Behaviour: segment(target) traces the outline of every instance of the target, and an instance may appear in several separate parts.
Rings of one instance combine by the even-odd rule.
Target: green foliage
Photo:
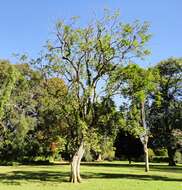
[[[87,149],[86,147],[83,159],[84,160],[87,162],[92,162],[94,160],[93,155],[90,150],[91,149]]]
[[[162,156],[167,157],[167,149],[162,148],[160,149],[154,149],[155,155],[158,156]]]
[[[154,151],[150,148],[149,147],[148,152],[149,161],[153,161],[153,159],[155,155]]]
[[[144,129],[141,123],[141,115],[140,110],[135,106],[137,105],[131,105],[131,107],[125,119],[126,121],[125,126],[122,127],[123,130],[130,133],[131,134],[136,137],[140,137],[140,136],[144,131]]]
[[[176,163],[180,163],[181,165],[182,161],[182,153],[178,151],[175,153],[175,158],[174,159]]]
[[[3,128],[1,131],[1,137],[2,141],[0,147],[1,155],[1,159],[12,160],[17,160],[22,159],[24,153],[25,139],[27,134],[29,130],[32,130],[35,125],[36,121],[34,116],[35,106],[35,102],[32,98],[33,88],[33,84],[30,73],[30,69],[27,64],[22,64],[12,65],[8,63],[7,67],[14,69],[16,74],[13,73],[14,78],[12,81],[12,73],[10,72],[8,77],[8,72],[6,72],[8,78],[3,80],[5,84],[6,79],[12,85],[7,85],[5,89],[6,93],[6,98],[9,96],[8,102],[4,108],[4,116],[2,122]],[[35,79],[35,75],[31,75]]]
[[[101,156],[103,160],[107,160],[112,161],[115,157],[115,148],[113,146],[113,142],[111,141],[106,141],[101,148]]]
[[[181,121],[182,111],[182,101],[181,103],[182,97],[181,89],[182,75],[182,60],[180,59],[171,58],[161,62],[157,64],[154,68],[157,74],[156,81],[157,86],[156,91],[152,97],[152,104],[150,108],[149,116],[150,120],[150,128],[154,138],[153,144],[157,147],[164,147],[168,149],[169,163],[171,165],[175,165],[174,157],[176,150],[182,146],[182,130],[181,126],[182,120]]]
[[[45,79],[42,73],[36,70],[31,69],[28,64],[19,64],[13,65],[3,62],[0,68],[2,72],[2,86],[8,81],[4,91],[6,92],[10,89],[8,85],[10,84],[12,76],[12,68],[19,73],[18,77],[11,86],[12,90],[8,92],[9,94],[6,93],[6,100],[9,95],[9,100],[4,109],[4,115],[2,123],[3,127],[1,131],[1,137],[2,141],[0,144],[1,159],[12,160],[34,159],[38,156],[42,156],[46,159],[49,155],[55,157],[59,152],[64,149],[66,143],[64,138],[65,134],[65,126],[60,112],[64,97],[67,92],[67,88],[62,79],[56,78]],[[53,148],[52,144],[57,145]]]
[[[70,132],[66,135],[69,150],[73,153],[75,152],[82,141],[84,141],[89,144],[91,141],[89,138],[92,133],[92,145],[87,145],[97,148],[97,145],[102,135],[108,136],[114,133],[112,129],[116,120],[114,110],[109,110],[110,113],[103,114],[103,113],[100,109],[97,115],[98,108],[96,108],[102,93],[99,92],[98,88],[103,90],[103,94],[106,94],[106,84],[101,82],[112,75],[117,68],[121,66],[123,62],[127,60],[127,56],[133,56],[136,58],[140,58],[146,55],[145,45],[151,36],[148,33],[149,26],[147,22],[142,24],[137,21],[131,24],[125,24],[120,22],[118,12],[111,14],[107,11],[104,12],[104,18],[98,20],[83,27],[79,27],[78,23],[78,19],[72,19],[70,24],[60,20],[56,25],[56,41],[48,41],[46,55],[41,59],[43,60],[38,59],[38,64],[33,64],[39,67],[44,64],[43,69],[49,77],[56,76],[61,76],[65,82],[68,89],[62,107],[62,113],[64,116],[64,121],[69,129]]]
[[[117,134],[120,130],[136,138],[149,134],[149,129],[154,140],[153,146],[168,149],[168,154],[174,157],[175,152],[181,148],[182,144],[181,115],[182,117],[182,94],[181,90],[182,78],[182,60],[173,58],[161,62],[152,68],[145,69],[132,62],[131,58],[138,59],[150,54],[150,51],[145,46],[151,36],[148,31],[150,26],[147,22],[141,23],[138,20],[133,23],[120,23],[118,11],[112,14],[105,10],[103,18],[82,27],[78,23],[78,18],[75,17],[71,19],[71,24],[61,21],[56,24],[56,40],[48,41],[47,46],[46,53],[35,60],[28,60],[27,54],[19,57],[20,64],[14,65],[7,61],[0,60],[0,158],[9,162],[13,160],[21,160],[25,159],[36,160],[37,158],[46,159],[50,158],[57,159],[65,152],[72,157],[83,141],[88,155],[84,158],[88,160],[94,159],[95,155],[101,154],[104,159],[112,160],[114,156],[114,150],[113,145]],[[120,111],[118,112],[114,103],[110,97],[118,92],[124,100],[128,101],[127,105],[123,103]],[[157,151],[153,151],[149,148],[149,156],[151,160]],[[160,152],[159,150],[157,155],[166,156]],[[180,154],[178,154],[176,159],[179,160]]]
[[[158,77],[156,77],[157,90],[153,97],[153,103],[150,110],[150,127],[154,137],[158,137],[155,140],[155,144],[159,146],[169,147],[176,148],[181,145],[181,113],[182,115],[181,108],[182,104],[181,103],[181,96],[182,98],[181,89],[181,85],[182,77],[181,79],[182,67],[182,63],[181,59],[170,58],[170,59],[161,62],[154,67],[158,72]]]
[[[168,156],[154,156],[152,160],[152,162],[157,163],[165,163],[169,161],[169,160]]]
[[[0,119],[1,121],[4,114],[4,107],[9,100],[13,89],[14,87],[19,74],[17,70],[13,67],[15,66],[10,65],[9,62],[5,61],[1,61],[0,64],[1,79],[0,94],[1,98],[0,105]]]
[[[116,93],[120,93],[124,99],[129,102],[128,105],[123,105],[122,109],[121,110],[120,123],[122,130],[128,132],[136,137],[140,137],[144,134],[148,133],[148,127],[146,126],[145,113],[146,115],[145,110],[146,104],[149,99],[150,95],[155,91],[156,84],[155,83],[154,71],[150,69],[144,69],[135,64],[131,63],[125,67],[121,67],[117,70],[116,71],[113,76],[111,76],[110,82],[108,86],[108,91],[112,94]]]
[[[58,78],[52,78],[50,79],[41,81],[38,92],[35,92],[39,94],[38,95],[36,99],[38,105],[40,105],[36,108],[37,116],[37,123],[34,129],[28,134],[27,139],[27,146],[31,146],[32,148],[28,154],[31,155],[35,148],[34,158],[36,158],[36,156],[43,156],[46,158],[50,156],[54,158],[58,157],[60,151],[64,150],[66,142],[64,136],[65,138],[67,128],[66,127],[62,114],[62,106],[64,98],[64,96],[67,92],[67,88],[62,80]]]

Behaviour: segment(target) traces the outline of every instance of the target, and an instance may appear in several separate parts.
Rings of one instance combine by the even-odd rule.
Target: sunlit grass
[[[103,163],[85,163],[81,166],[81,170],[83,181],[81,184],[71,184],[68,182],[69,178],[69,165],[67,164],[36,166],[0,166],[0,190],[55,190],[77,190],[75,189],[84,190],[182,190],[182,166],[170,167],[164,164],[155,164],[151,166],[151,171],[148,173],[144,172],[144,167],[142,163],[134,164],[130,166],[125,162],[105,162]]]

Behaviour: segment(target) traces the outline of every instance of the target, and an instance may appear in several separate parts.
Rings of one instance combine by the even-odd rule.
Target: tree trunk
[[[169,166],[176,166],[176,164],[174,160],[176,150],[171,148],[172,147],[169,147],[167,148],[168,152],[168,158]]]
[[[100,152],[98,155],[97,161],[99,161],[97,162],[102,161],[102,157]]]
[[[144,150],[145,164],[145,172],[148,172],[149,170],[149,164],[148,151],[148,146],[147,148],[148,142],[148,136],[147,135],[144,137],[145,139],[143,143]]]
[[[148,151],[148,141],[147,128],[145,116],[145,102],[144,100],[141,104],[141,115],[143,127],[145,132],[141,140],[143,145],[144,150],[145,162],[145,171],[148,172],[149,170],[149,166]]]
[[[129,161],[129,165],[131,165],[131,161],[132,162],[130,158],[127,160]]]
[[[79,183],[81,182],[80,171],[80,166],[81,160],[83,156],[85,149],[84,151],[84,146],[83,142],[82,142],[78,150],[73,157],[71,163],[71,171],[70,178],[70,182],[75,183],[79,182]]]

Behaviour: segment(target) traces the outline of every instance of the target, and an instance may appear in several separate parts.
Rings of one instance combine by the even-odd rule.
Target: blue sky
[[[12,53],[27,53],[32,57],[36,57],[44,45],[46,40],[52,38],[52,33],[54,30],[54,23],[59,19],[67,19],[73,16],[81,16],[81,23],[87,23],[93,16],[94,11],[99,17],[102,13],[104,8],[108,8],[112,10],[120,9],[122,22],[131,22],[137,19],[144,21],[149,21],[151,25],[150,33],[154,34],[148,46],[151,49],[152,53],[142,64],[144,66],[148,66],[156,63],[171,56],[178,57],[182,57],[182,0],[107,0],[31,0],[27,1],[23,0],[1,0],[0,9],[1,7],[0,16],[0,59],[9,59],[13,61]]]

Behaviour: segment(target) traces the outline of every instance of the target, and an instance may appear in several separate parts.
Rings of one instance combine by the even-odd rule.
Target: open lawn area
[[[48,165],[41,166],[37,165],[31,166],[0,166],[0,190],[77,190],[75,189],[84,190],[182,190],[182,164],[175,167],[170,167],[164,164],[152,164],[150,168],[152,170],[148,173],[144,172],[144,167],[142,163],[135,163],[130,166],[125,162],[105,162],[103,163],[83,163],[81,167],[81,173],[84,180],[81,184],[71,184],[68,182],[69,178],[69,165],[65,163],[64,164]]]

